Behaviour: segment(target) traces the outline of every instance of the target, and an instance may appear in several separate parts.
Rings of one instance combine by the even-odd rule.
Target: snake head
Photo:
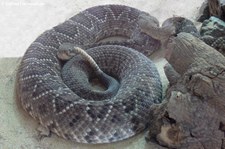
[[[74,56],[78,54],[74,48],[75,47],[80,47],[71,43],[64,43],[59,46],[59,50],[57,52],[57,57],[61,60],[66,61],[70,59]]]
[[[141,29],[143,29],[147,27],[147,26],[158,27],[159,27],[159,22],[156,18],[145,12],[141,12],[139,16],[138,17],[138,22],[137,22],[139,25]]]
[[[175,28],[170,24],[165,24],[164,26],[160,27],[159,26],[159,21],[154,17],[148,14],[149,13],[141,12],[139,16],[137,22],[141,30],[141,32],[143,32],[152,37],[155,39],[160,40],[162,44],[163,45],[175,32]]]

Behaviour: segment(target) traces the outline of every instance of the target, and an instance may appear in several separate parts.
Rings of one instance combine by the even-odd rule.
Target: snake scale
[[[81,12],[62,23],[42,33],[29,47],[23,57],[17,73],[17,80],[16,84],[17,96],[25,111],[51,131],[62,137],[76,142],[97,144],[95,143],[110,143],[128,138],[142,131],[149,125],[150,118],[150,106],[155,103],[160,103],[162,98],[161,83],[158,72],[153,62],[146,57],[159,48],[159,41],[154,39],[146,34],[140,32],[140,28],[137,21],[142,11],[127,6],[119,5],[103,5],[89,8]],[[103,99],[87,92],[83,92],[82,88],[88,85],[90,77],[92,77],[93,71],[90,66],[81,55],[77,54],[72,59],[67,62],[62,62],[57,56],[58,49],[65,43],[71,43],[79,46],[85,49],[88,53],[105,73],[114,78],[119,82],[119,88],[115,95],[107,97]],[[73,76],[78,77],[78,85],[74,84],[76,88],[72,91],[64,81],[74,80]],[[115,36],[123,37],[123,41],[105,42],[103,40]],[[153,23],[158,25],[156,20],[152,18]],[[66,71],[74,72],[76,74],[70,74]],[[62,78],[62,73],[65,68],[64,75]],[[95,47],[96,44],[100,46]]]

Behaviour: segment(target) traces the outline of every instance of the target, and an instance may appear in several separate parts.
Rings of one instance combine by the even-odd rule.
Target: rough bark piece
[[[208,4],[209,8],[210,16],[214,16],[220,18],[222,13],[220,2],[220,0],[208,0]]]
[[[178,79],[179,81],[180,76],[181,75],[177,73],[169,63],[168,63],[164,66],[164,70],[170,84],[170,85],[174,85],[173,84],[177,83]]]
[[[205,20],[209,19],[211,15],[212,16],[219,18],[223,20],[225,20],[225,1],[223,0],[205,0],[199,10],[199,15],[197,17],[197,21],[202,22]]]
[[[157,27],[151,26],[151,24],[145,23],[145,26],[140,25],[145,33],[153,36],[165,43],[166,53],[166,58],[173,68],[172,70],[170,66],[165,66],[165,72],[170,82],[170,86],[167,90],[166,97],[163,103],[154,107],[152,113],[152,119],[150,122],[150,126],[148,140],[169,148],[192,149],[220,149],[224,146],[225,104],[225,57],[213,48],[209,46],[201,40],[188,33],[180,33],[176,36],[171,35],[168,29],[167,31],[162,27],[161,29]],[[174,24],[166,21],[166,26],[171,28]],[[220,29],[217,34],[223,34]]]
[[[225,116],[225,57],[220,53],[197,38],[187,33],[180,33],[178,36],[173,38],[173,42],[169,43],[168,47],[169,55],[167,58],[168,62],[173,66],[174,70],[180,74],[181,76],[176,83],[172,85],[168,88],[166,98],[162,104],[155,107],[153,111],[154,119],[151,121],[155,122],[150,127],[149,135],[150,141],[154,141],[159,144],[170,148],[189,149],[220,149],[224,146]]]

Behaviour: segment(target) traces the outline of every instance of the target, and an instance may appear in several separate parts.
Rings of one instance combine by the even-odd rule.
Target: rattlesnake
[[[158,73],[152,61],[146,57],[158,49],[160,45],[159,41],[154,39],[146,34],[141,32],[137,21],[142,11],[127,6],[117,5],[103,5],[86,9],[63,23],[56,26],[40,35],[29,47],[23,57],[18,70],[16,83],[17,97],[21,103],[23,108],[34,118],[39,121],[42,125],[63,138],[83,143],[107,143],[122,140],[132,136],[144,130],[148,125],[150,118],[150,108],[152,104],[161,102],[161,84]],[[65,43],[70,43],[86,49],[87,53],[92,57],[104,72],[118,80],[119,84],[119,88],[115,95],[109,98],[103,99],[97,99],[86,93],[80,92],[79,95],[71,90],[63,81],[60,70],[64,69],[64,62],[60,61],[56,56],[60,46]],[[79,55],[75,55],[72,61],[66,62],[65,66],[69,65],[67,69],[75,72],[80,78],[78,82],[83,79],[80,83],[81,86],[87,83],[89,78],[93,73],[86,61]],[[126,38],[121,41],[103,42],[104,39],[113,36],[122,36]],[[152,22],[155,26],[159,26],[157,20],[152,16]],[[73,74],[64,78],[64,80],[73,80]],[[98,48],[93,46],[100,43]],[[78,91],[80,86],[76,86]],[[120,45],[111,45],[116,43]],[[81,97],[86,94],[85,98]],[[74,66],[75,64],[76,68],[69,66]]]

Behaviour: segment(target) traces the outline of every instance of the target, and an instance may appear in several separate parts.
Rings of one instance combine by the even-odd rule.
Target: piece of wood
[[[215,16],[216,17],[221,18],[222,12],[221,7],[220,0],[208,0],[208,4],[209,8],[210,16]]]
[[[170,54],[167,58],[168,61],[174,69],[165,74],[172,76],[178,76],[177,73],[179,73],[181,77],[176,77],[177,81],[170,79],[173,82],[167,90],[166,97],[161,105],[154,106],[152,113],[154,117],[151,121],[148,137],[150,141],[154,141],[159,144],[170,148],[189,149],[221,149],[221,146],[224,146],[225,120],[225,57],[220,53],[197,38],[187,33],[180,33],[170,44],[168,50]],[[167,67],[168,70],[171,67]],[[174,75],[170,74],[174,72]]]

